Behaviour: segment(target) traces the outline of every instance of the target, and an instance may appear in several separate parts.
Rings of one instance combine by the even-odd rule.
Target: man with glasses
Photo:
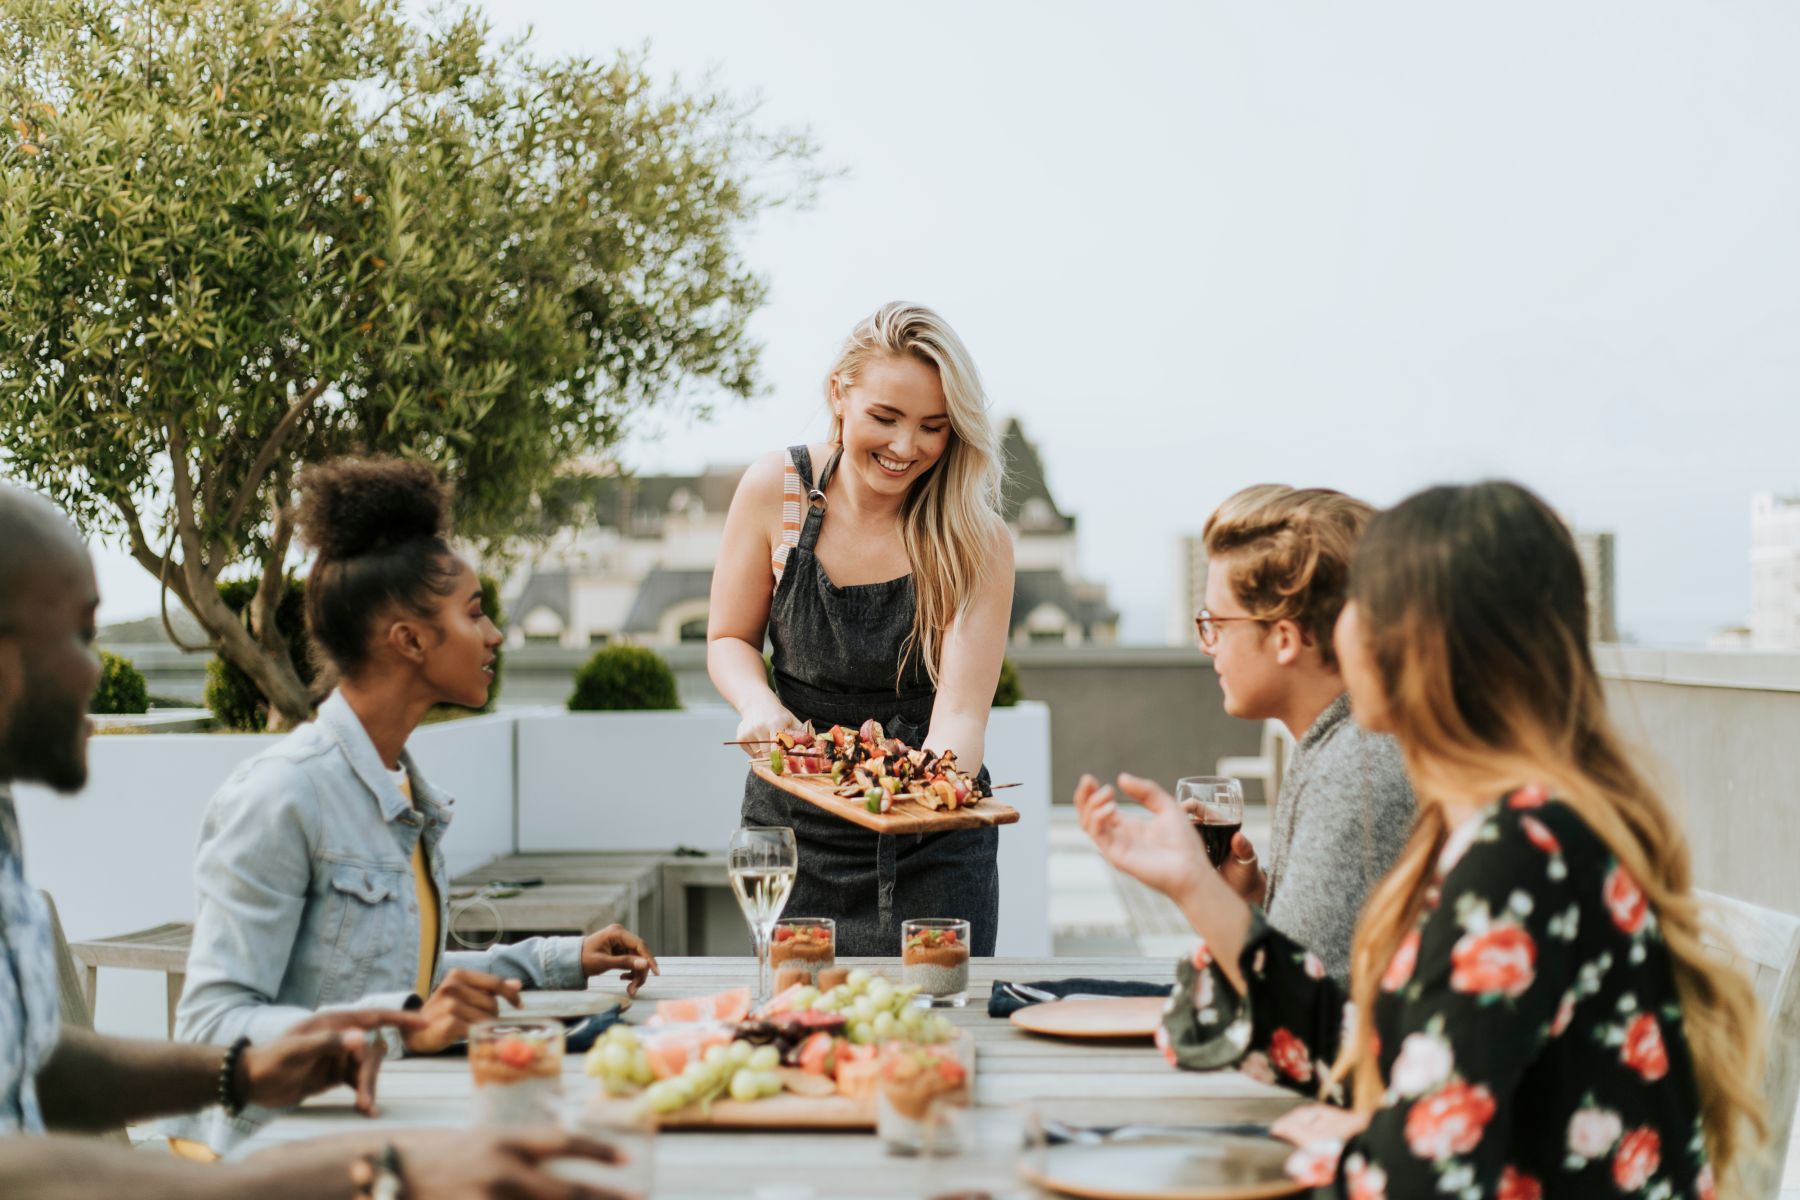
[[[1394,739],[1364,732],[1352,719],[1333,644],[1334,627],[1345,602],[1351,555],[1372,511],[1367,504],[1334,491],[1260,484],[1229,497],[1208,520],[1203,535],[1208,558],[1205,606],[1196,617],[1197,632],[1219,678],[1226,713],[1240,718],[1280,720],[1298,741],[1271,813],[1271,842],[1261,863],[1249,840],[1238,833],[1222,874],[1249,902],[1264,906],[1271,924],[1320,955],[1329,974],[1347,980],[1351,937],[1367,894],[1395,860],[1413,825],[1415,804]]]
[[[148,1200],[254,1196],[261,1200],[403,1194],[416,1200],[473,1200],[504,1196],[568,1200],[603,1200],[613,1193],[556,1180],[537,1165],[550,1156],[612,1157],[604,1145],[556,1133],[513,1136],[414,1130],[386,1139],[372,1135],[294,1144],[236,1163],[204,1166],[58,1134],[94,1132],[214,1105],[285,1107],[340,1083],[355,1087],[357,1107],[371,1113],[382,1042],[372,1031],[420,1022],[412,1013],[377,1010],[324,1012],[263,1045],[241,1040],[229,1048],[118,1039],[60,1025],[57,974],[48,910],[27,882],[10,784],[29,781],[71,794],[87,782],[87,707],[101,672],[93,644],[98,598],[91,562],[73,527],[52,504],[0,483],[0,1196],[32,1200],[105,1196]]]

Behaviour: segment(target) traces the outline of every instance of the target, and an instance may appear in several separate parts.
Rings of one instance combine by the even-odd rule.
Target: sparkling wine
[[[758,866],[754,867],[733,867],[729,872],[732,887],[747,921],[754,931],[769,931],[782,912],[795,879],[796,871],[792,868]]]

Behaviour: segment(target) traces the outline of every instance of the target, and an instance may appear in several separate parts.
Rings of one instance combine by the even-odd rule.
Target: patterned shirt
[[[1703,1147],[1700,1106],[1669,952],[1642,888],[1574,809],[1525,787],[1472,818],[1450,836],[1418,920],[1379,980],[1374,1015],[1379,1070],[1386,1089],[1365,1130],[1345,1145],[1328,1194],[1358,1200],[1411,1196],[1497,1197],[1518,1200],[1636,1196],[1651,1200],[1712,1200],[1717,1189]],[[1243,1065],[1314,1098],[1339,1049],[1348,1004],[1318,958],[1257,918],[1240,961],[1249,994],[1246,1006],[1202,947],[1183,965],[1157,1041],[1171,1061],[1190,1067],[1222,1067],[1225,1042],[1259,1052]]]
[[[58,981],[49,913],[41,897],[25,883],[22,845],[10,790],[0,783],[0,1134],[43,1133],[44,1124],[36,1093],[35,1078],[52,1054],[59,1035]]]

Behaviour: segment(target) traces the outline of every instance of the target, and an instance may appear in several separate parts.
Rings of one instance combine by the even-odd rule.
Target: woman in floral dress
[[[1276,1080],[1327,1102],[1294,1111],[1275,1130],[1308,1147],[1315,1181],[1352,1200],[1389,1196],[1709,1198],[1765,1131],[1758,1088],[1760,1019],[1748,980],[1703,949],[1685,842],[1668,811],[1631,764],[1608,720],[1588,643],[1582,570],[1567,530],[1541,501],[1517,485],[1493,483],[1425,491],[1374,519],[1359,549],[1336,639],[1356,721],[1399,738],[1419,800],[1419,823],[1395,867],[1372,894],[1355,937],[1348,998],[1309,951],[1272,929],[1209,868],[1175,803],[1153,783],[1122,775],[1119,787],[1152,811],[1151,821],[1122,820],[1112,790],[1084,777],[1075,796],[1084,827],[1111,863],[1172,897],[1204,940],[1181,971],[1158,1042],[1173,1063],[1206,1069],[1264,1056]]]

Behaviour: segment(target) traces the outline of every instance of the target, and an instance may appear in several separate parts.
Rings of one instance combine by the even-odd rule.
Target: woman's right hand
[[[466,1037],[469,1025],[479,1021],[496,1018],[500,1015],[499,1001],[503,996],[515,1008],[519,1007],[520,981],[456,967],[448,972],[417,1013],[425,1021],[422,1028],[403,1033],[403,1042],[408,1052],[414,1054],[435,1053]]]
[[[1125,819],[1119,812],[1113,787],[1103,787],[1090,774],[1081,777],[1073,797],[1082,827],[1111,865],[1178,901],[1197,887],[1210,866],[1181,806],[1155,782],[1123,773],[1118,778],[1118,787],[1152,813],[1149,821]]]
[[[772,742],[778,733],[798,729],[801,723],[771,691],[766,697],[743,711],[736,738],[741,741]],[[746,749],[757,749],[753,746]]]

